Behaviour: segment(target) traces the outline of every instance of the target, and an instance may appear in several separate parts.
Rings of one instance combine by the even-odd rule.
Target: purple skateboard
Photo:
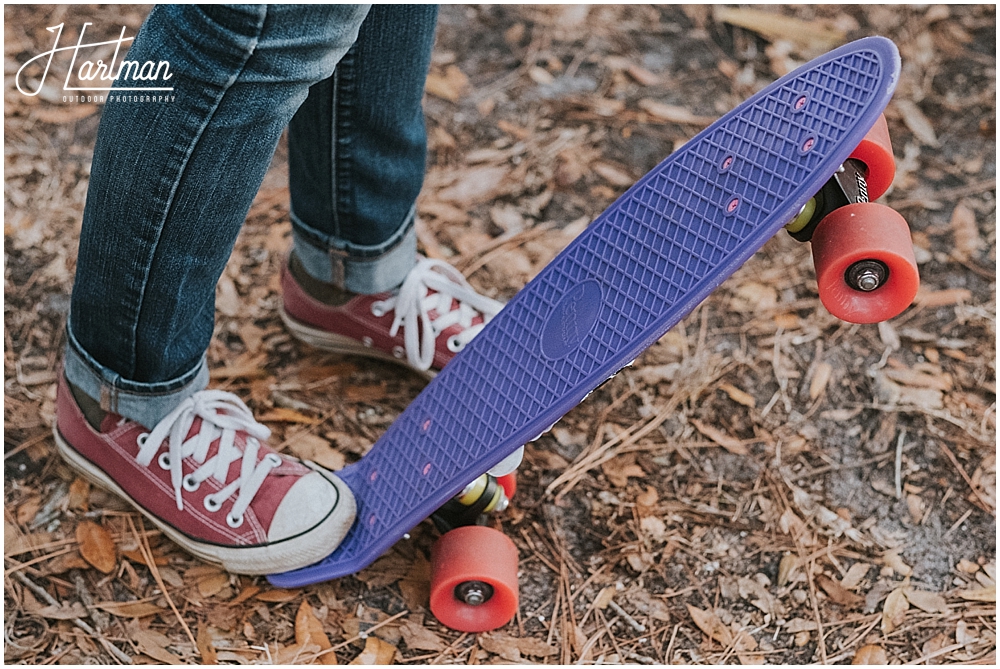
[[[338,473],[354,492],[358,506],[357,519],[343,543],[324,560],[308,567],[267,577],[277,587],[295,587],[352,574],[369,565],[409,531],[511,453],[546,430],[600,384],[626,366],[694,308],[804,208],[841,167],[877,121],[892,94],[899,75],[899,53],[889,40],[872,36],[838,48],[778,80],[715,122],[638,181],[532,280],[472,342],[420,394],[363,458]],[[483,600],[481,591],[468,605],[471,609]]]

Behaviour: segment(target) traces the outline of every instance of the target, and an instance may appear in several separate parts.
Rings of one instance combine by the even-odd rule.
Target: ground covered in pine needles
[[[179,551],[138,514],[73,475],[55,454],[50,429],[78,236],[100,106],[61,103],[55,83],[32,99],[17,93],[12,80],[20,65],[52,44],[45,28],[65,21],[67,44],[86,20],[115,39],[122,24],[134,35],[147,10],[128,7],[7,6],[5,12],[4,661],[20,663],[578,663],[995,663],[996,369],[995,222],[996,12],[993,6],[611,7],[444,7],[427,91],[430,167],[420,204],[422,252],[451,261],[484,293],[507,300],[632,182],[718,116],[795,65],[852,38],[882,33],[900,46],[904,72],[887,115],[899,166],[894,186],[884,200],[909,220],[924,284],[914,306],[888,324],[859,326],[836,321],[819,303],[809,249],[781,233],[668,335],[527,449],[514,506],[495,520],[520,549],[521,603],[516,620],[491,634],[470,635],[447,630],[428,612],[428,554],[436,532],[425,523],[370,568],[350,578],[296,590],[275,590],[262,578],[230,576]],[[290,241],[285,151],[281,146],[218,289],[218,326],[209,355],[214,386],[237,392],[272,429],[278,448],[338,468],[360,457],[419,392],[424,381],[394,365],[326,355],[294,341],[279,322],[278,269]]]

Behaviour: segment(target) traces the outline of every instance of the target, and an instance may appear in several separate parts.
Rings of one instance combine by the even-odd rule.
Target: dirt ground
[[[852,38],[881,33],[898,43],[904,70],[887,115],[899,168],[893,187],[884,199],[910,223],[923,283],[915,304],[889,324],[856,326],[837,321],[819,303],[809,249],[781,233],[666,337],[528,448],[513,508],[494,519],[520,549],[520,609],[514,621],[492,634],[461,634],[442,627],[427,610],[428,554],[436,533],[426,522],[368,570],[337,581],[291,591],[272,589],[264,579],[227,575],[186,555],[115,499],[77,479],[55,454],[50,429],[78,236],[100,105],[60,103],[55,87],[32,99],[17,93],[12,80],[20,64],[52,44],[45,28],[65,21],[68,41],[86,20],[116,36],[123,24],[133,36],[145,15],[144,7],[5,7],[4,406],[4,658],[9,663],[299,663],[313,661],[427,663],[851,663],[995,663],[996,453],[996,10],[994,6],[790,6],[786,7],[444,6],[428,86],[429,171],[419,205],[421,251],[453,262],[486,294],[507,300],[631,183],[711,121],[795,65]],[[285,148],[282,143],[218,289],[217,329],[209,354],[214,386],[238,393],[274,432],[273,444],[335,468],[357,459],[421,390],[423,380],[392,365],[326,355],[293,340],[278,319],[278,270],[289,241]]]

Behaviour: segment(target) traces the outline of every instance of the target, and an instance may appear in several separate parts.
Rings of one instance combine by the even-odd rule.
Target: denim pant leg
[[[423,182],[426,162],[426,133],[422,102],[437,18],[436,5],[374,5],[360,30],[358,40],[337,67],[333,76],[315,85],[289,125],[289,163],[292,218],[295,252],[307,272],[317,279],[357,293],[375,294],[399,286],[416,261],[416,236],[414,226],[414,205]]]
[[[215,287],[282,132],[314,83],[329,78],[355,39],[369,7],[348,5],[201,7],[190,5],[158,5],[146,20],[127,56],[130,61],[169,61],[175,101],[161,104],[115,103],[112,90],[101,119],[84,216],[69,322],[65,370],[68,380],[109,410],[151,426],[187,396],[207,386],[205,355],[213,330]]]

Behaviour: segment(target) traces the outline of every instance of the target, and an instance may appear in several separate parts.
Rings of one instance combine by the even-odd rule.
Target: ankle
[[[328,283],[319,280],[308,274],[293,250],[289,257],[288,268],[293,277],[306,294],[319,301],[331,306],[340,306],[347,303],[356,296],[356,294]]]
[[[68,385],[77,404],[87,421],[96,431],[100,431],[102,423],[108,413],[100,407],[100,403],[89,396],[76,386],[71,383]]]

